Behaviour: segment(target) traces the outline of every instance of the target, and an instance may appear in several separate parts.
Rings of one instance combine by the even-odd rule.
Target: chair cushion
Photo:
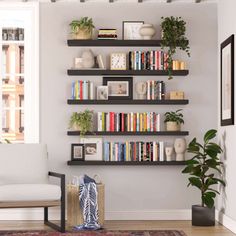
[[[0,202],[24,201],[49,201],[60,200],[61,196],[61,191],[60,187],[56,185],[46,184],[14,184],[10,185],[1,185],[0,188]]]
[[[46,145],[40,144],[0,144],[0,185],[17,184],[48,184],[48,162]]]

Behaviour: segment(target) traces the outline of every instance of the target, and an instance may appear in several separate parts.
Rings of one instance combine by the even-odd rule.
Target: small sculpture
[[[142,100],[146,99],[147,89],[147,84],[144,82],[139,82],[137,83],[136,84],[136,91],[138,95],[138,99],[144,99]]]
[[[187,147],[186,140],[183,138],[177,138],[175,141],[174,146],[176,154],[176,161],[184,161],[185,159],[185,154],[184,156],[186,149],[186,145]]]
[[[88,49],[90,50],[85,50],[82,54],[82,60],[83,68],[90,69],[88,68],[93,68],[95,64],[95,58],[93,53],[92,50]]]
[[[172,156],[174,148],[172,147],[165,147],[166,161],[172,161]]]

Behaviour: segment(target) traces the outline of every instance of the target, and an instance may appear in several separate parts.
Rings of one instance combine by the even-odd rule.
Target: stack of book
[[[160,142],[156,141],[152,142],[144,142],[141,141],[137,142],[104,142],[104,153],[103,158],[104,156],[104,161],[164,161],[164,142]]]
[[[116,29],[99,29],[98,35],[98,39],[117,39],[117,33]]]
[[[145,52],[141,51],[130,51],[129,54],[129,69],[132,70],[167,70],[168,68],[168,64],[167,60],[168,58],[168,54],[162,51],[149,51]]]
[[[147,82],[147,100],[161,100],[165,99],[165,83],[163,81],[159,81],[149,80]]]
[[[72,83],[72,89],[71,91],[72,95],[72,99],[77,100],[93,100],[94,98],[94,86],[93,82],[89,81],[84,81],[80,80]]]
[[[108,112],[110,113],[102,112],[98,112],[97,123],[98,127],[97,131],[104,132],[104,131],[113,132],[126,132],[124,131],[133,132],[153,132],[160,131],[160,114],[154,112],[134,113],[135,112],[127,113],[122,113]]]

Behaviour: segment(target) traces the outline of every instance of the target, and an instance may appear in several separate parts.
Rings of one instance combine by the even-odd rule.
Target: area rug
[[[97,231],[89,231],[71,232],[61,233],[57,232],[39,231],[4,231],[6,232],[0,231],[0,235],[3,236],[186,236],[186,235],[183,231],[171,230],[167,230],[147,231],[108,231],[101,230]]]

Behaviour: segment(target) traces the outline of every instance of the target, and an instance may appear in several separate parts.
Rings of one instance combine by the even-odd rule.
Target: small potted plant
[[[178,110],[174,112],[175,111],[167,112],[165,114],[165,118],[164,122],[166,123],[166,130],[169,131],[180,131],[181,129],[181,124],[184,124],[183,116],[182,112],[181,114],[182,109],[180,109]]]
[[[176,52],[177,47],[178,48],[186,52],[189,57],[190,55],[190,51],[189,42],[186,36],[185,37],[186,29],[186,22],[180,17],[176,17],[170,16],[172,17],[162,17],[161,19],[163,20],[161,24],[162,43],[161,44],[163,50],[166,46],[168,49],[168,55],[167,59],[168,69],[169,79],[172,79],[172,77],[173,56]]]
[[[87,133],[85,132],[91,131],[93,122],[93,111],[86,110],[83,112],[74,112],[71,116],[69,124],[69,128],[71,128],[75,130],[80,131],[80,135],[83,136]]]
[[[190,160],[186,161],[186,166],[182,173],[190,175],[189,179],[188,177],[189,182],[188,186],[193,186],[200,190],[201,196],[201,205],[192,205],[192,225],[197,226],[215,226],[215,213],[214,200],[216,196],[219,192],[213,187],[219,184],[225,186],[225,182],[221,178],[222,171],[221,171],[223,163],[220,162],[219,155],[223,152],[220,146],[211,140],[216,137],[217,131],[212,129],[206,132],[202,144],[198,143],[195,137],[189,144],[187,150],[190,153],[194,155]]]
[[[88,39],[92,39],[92,35],[93,29],[94,27],[92,18],[84,17],[83,17],[79,20],[73,20],[70,24],[72,36],[73,39],[84,39],[84,40]]]

